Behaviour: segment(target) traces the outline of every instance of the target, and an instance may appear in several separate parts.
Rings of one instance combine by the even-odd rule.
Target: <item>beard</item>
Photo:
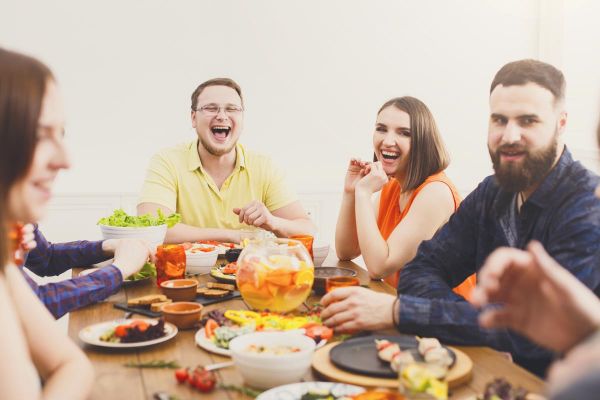
[[[199,135],[198,136],[201,144],[207,151],[209,153],[214,156],[221,156],[227,154],[232,151],[232,150],[235,146],[237,144],[237,140],[231,142],[230,145],[224,148],[220,148],[215,146],[211,143],[210,142],[205,140]]]
[[[549,145],[539,150],[531,152],[518,145],[503,145],[494,151],[488,148],[493,165],[496,180],[501,188],[508,192],[516,193],[531,187],[537,183],[541,182],[551,169],[555,161],[557,146],[557,132]],[[514,151],[525,152],[524,160],[520,163],[515,163],[509,162],[502,165],[500,153],[503,151]]]

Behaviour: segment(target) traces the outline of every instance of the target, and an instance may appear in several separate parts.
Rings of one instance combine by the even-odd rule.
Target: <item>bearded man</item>
[[[479,311],[451,290],[470,275],[479,271],[489,254],[499,247],[525,248],[531,240],[539,241],[556,261],[596,293],[600,295],[600,264],[596,256],[600,235],[600,201],[593,195],[599,178],[574,160],[564,144],[563,136],[567,120],[564,101],[565,85],[563,74],[551,65],[533,60],[521,60],[504,65],[495,76],[490,89],[490,114],[488,136],[488,147],[495,173],[487,178],[464,200],[445,226],[431,240],[422,242],[415,258],[404,267],[400,275],[397,297],[369,292],[361,288],[340,288],[325,296],[321,302],[326,308],[321,315],[326,324],[339,330],[382,329],[394,326],[402,332],[436,337],[447,343],[463,345],[483,345],[511,353],[517,362],[541,376],[556,354],[507,329],[484,329],[477,324]],[[510,293],[511,286],[500,288]]]
[[[137,209],[138,215],[155,212],[160,209],[167,214],[179,212],[183,221],[167,231],[166,242],[177,243],[188,241],[209,240],[240,242],[240,228],[265,229],[279,236],[287,237],[297,234],[313,234],[316,228],[294,194],[286,185],[281,170],[275,167],[269,158],[246,150],[238,141],[243,129],[244,106],[240,85],[228,78],[215,78],[200,84],[193,92],[191,98],[191,123],[198,136],[194,141],[161,151],[151,159]]]

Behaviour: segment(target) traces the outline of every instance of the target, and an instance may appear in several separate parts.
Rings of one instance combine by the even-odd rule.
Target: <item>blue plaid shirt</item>
[[[121,286],[123,279],[120,271],[115,267],[111,265],[89,274],[51,284],[37,285],[23,269],[22,271],[25,278],[33,290],[55,318],[59,318],[70,311],[102,300],[117,292]],[[56,276],[74,267],[88,266],[103,261],[107,259],[102,250],[102,241],[81,241],[65,243],[49,243],[36,226],[35,232],[36,248],[29,253],[26,260],[25,267],[39,276]]]
[[[430,240],[420,244],[416,257],[402,269],[398,286],[400,301],[399,329],[404,332],[437,337],[446,342],[462,345],[483,345],[511,353],[519,364],[542,375],[555,355],[509,330],[485,330],[478,326],[478,311],[451,290],[466,278],[480,269],[488,255],[498,247],[509,246],[509,239],[516,240],[515,247],[522,249],[532,240],[540,240],[550,255],[596,293],[600,295],[600,263],[597,258],[600,241],[600,202],[593,193],[599,182],[598,177],[573,160],[569,151],[565,149],[557,164],[522,207],[515,220],[511,220],[511,207],[515,207],[515,194],[503,191],[492,176],[488,177],[465,199],[446,225]],[[510,226],[517,229],[511,233]]]

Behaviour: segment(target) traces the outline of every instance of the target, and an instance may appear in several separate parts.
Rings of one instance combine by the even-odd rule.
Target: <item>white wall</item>
[[[563,21],[564,19],[562,55],[562,66],[567,78],[567,103],[569,111],[569,131],[566,137],[567,142],[581,158],[587,161],[586,165],[600,173],[600,159],[598,155],[596,137],[595,133],[600,113],[600,2],[592,0],[569,0],[564,2]]]
[[[465,195],[491,170],[486,145],[488,88],[495,71],[506,62],[527,57],[564,57],[565,70],[573,96],[596,96],[598,85],[584,93],[582,82],[599,70],[598,52],[589,49],[599,41],[589,40],[590,32],[597,32],[587,7],[599,7],[592,2],[548,0],[362,1],[258,1],[140,0],[91,2],[74,0],[36,1],[4,0],[0,8],[0,45],[37,55],[52,67],[62,86],[68,110],[68,137],[74,168],[62,174],[56,187],[58,198],[46,224],[57,241],[96,234],[95,219],[117,204],[132,206],[150,156],[159,149],[195,137],[189,122],[189,95],[198,83],[216,76],[230,76],[240,83],[245,93],[247,110],[242,141],[250,148],[269,154],[286,170],[291,183],[317,217],[324,240],[332,239],[344,170],[350,156],[369,158],[375,113],[382,103],[393,96],[412,95],[422,99],[433,111],[454,160],[448,172]],[[572,138],[582,149],[589,145],[589,115],[572,114],[578,135]],[[586,17],[588,31],[570,28]],[[579,43],[582,48],[559,51],[564,44]],[[565,39],[561,44],[549,39]],[[591,54],[596,64],[587,62]]]

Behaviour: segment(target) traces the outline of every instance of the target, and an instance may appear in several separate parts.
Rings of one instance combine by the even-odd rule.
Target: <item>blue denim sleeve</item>
[[[27,256],[25,266],[34,273],[39,276],[56,276],[74,267],[87,266],[103,261],[110,257],[105,256],[102,250],[102,241],[79,241],[64,243],[49,243],[37,226],[34,232],[37,245]]]

